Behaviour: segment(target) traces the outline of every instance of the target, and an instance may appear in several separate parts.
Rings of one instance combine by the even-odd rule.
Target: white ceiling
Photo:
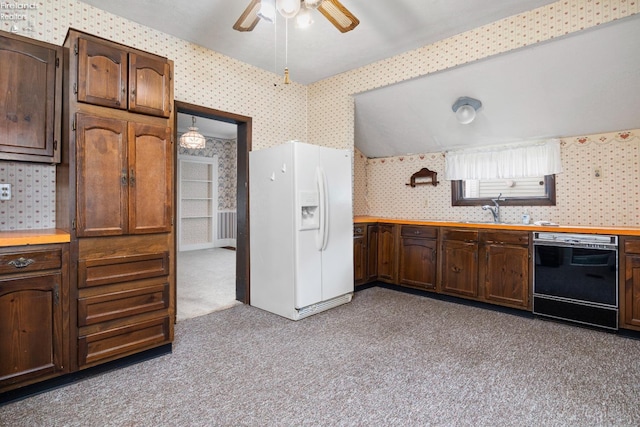
[[[237,125],[221,121],[214,120],[202,117],[195,117],[196,121],[195,125],[199,132],[206,137],[215,137],[223,139],[235,139],[237,136]],[[177,113],[177,132],[181,134],[187,132],[192,125],[192,117],[193,116],[181,113]]]
[[[298,83],[309,84],[327,77],[405,52],[518,13],[555,2],[552,0],[341,0],[342,4],[360,20],[360,24],[348,33],[341,33],[318,12],[314,11],[314,24],[306,29],[297,29],[293,23],[289,23],[288,62],[291,79]],[[284,19],[280,17],[277,28],[267,22],[260,22],[252,32],[233,31],[232,27],[251,0],[192,0],[180,2],[173,0],[82,0],[83,2],[128,19],[272,72],[282,74],[285,63],[285,32]],[[276,46],[275,35],[279,38]]]
[[[563,38],[425,77],[356,95],[355,145],[368,157],[374,157],[443,151],[466,146],[545,137],[561,137],[636,128],[640,128],[640,65],[640,18],[631,17]],[[341,34],[319,12],[315,12],[315,23],[305,31],[289,25],[288,62],[292,80],[306,84],[423,46],[482,25],[554,2],[550,0],[341,0],[342,4],[360,19],[360,25],[350,32]],[[81,0],[101,9],[275,73],[274,78],[279,84],[285,63],[284,19],[280,19],[277,26],[261,21],[252,32],[240,33],[231,28],[250,0],[192,0],[188,2],[176,2],[172,0]],[[459,96],[470,96],[481,100],[483,105],[475,121],[469,125],[458,124],[450,107]],[[199,117],[197,125],[205,135],[227,138],[235,136],[235,125],[224,124],[221,130],[208,130],[208,120]],[[611,29],[625,26],[620,33]]]
[[[636,128],[640,128],[640,14],[566,37],[427,76],[360,94],[355,96],[355,145],[368,157],[383,157],[415,153],[431,153],[466,147],[554,137],[577,136]],[[472,123],[464,125],[457,122],[452,106],[461,95],[479,99],[483,103]]]

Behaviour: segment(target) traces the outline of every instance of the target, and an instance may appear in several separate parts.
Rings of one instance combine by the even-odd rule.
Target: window
[[[500,205],[527,206],[552,206],[556,205],[555,196],[555,175],[548,175],[543,177],[490,180],[452,180],[452,206],[463,206],[484,205],[490,203],[492,198],[497,198],[500,193],[505,200],[500,202]]]

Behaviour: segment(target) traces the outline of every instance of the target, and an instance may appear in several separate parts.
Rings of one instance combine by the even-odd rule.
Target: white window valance
[[[560,153],[560,141],[556,139],[542,141],[521,143],[498,146],[447,152],[445,156],[445,179],[450,180],[479,180],[513,178],[538,177],[562,172],[562,167]]]

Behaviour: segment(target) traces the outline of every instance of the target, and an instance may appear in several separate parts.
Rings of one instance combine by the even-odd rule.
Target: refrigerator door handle
[[[322,168],[318,167],[316,170],[316,179],[319,195],[319,228],[316,237],[316,246],[319,251],[322,251],[326,249],[328,241],[329,219],[329,205],[327,187],[326,174]]]

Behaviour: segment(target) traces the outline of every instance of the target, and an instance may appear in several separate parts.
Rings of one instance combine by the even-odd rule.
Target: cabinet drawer
[[[91,260],[78,260],[78,287],[82,288],[130,281],[161,276],[165,276],[169,274],[169,255],[167,251],[159,253],[124,256]]]
[[[159,284],[137,289],[133,289],[113,292],[95,296],[80,298],[78,301],[78,326],[85,326],[110,320],[122,318],[134,315],[157,310],[166,309],[169,307],[169,283],[159,283]]]
[[[511,244],[516,245],[528,245],[529,241],[529,233],[527,232],[510,231],[498,230],[492,230],[488,231],[480,231],[480,240],[485,243]]]
[[[468,242],[478,242],[478,230],[453,229],[448,229],[446,228],[442,230],[442,236],[444,240],[452,240]]]
[[[625,253],[627,253],[640,254],[640,239],[636,240],[625,240],[624,245],[624,249]]]
[[[97,362],[113,358],[117,356],[122,356],[154,347],[160,345],[169,341],[170,333],[170,321],[169,316],[165,317],[125,326],[80,337],[78,341],[78,359],[80,366],[85,366]]]
[[[62,262],[62,249],[48,249],[38,250],[30,249],[32,250],[20,251],[12,250],[11,253],[6,253],[0,254],[0,274],[20,273],[27,272],[51,269],[60,269]]]
[[[364,236],[366,230],[366,226],[362,225],[354,225],[353,230],[354,237],[359,236]]]
[[[430,238],[434,239],[437,238],[437,228],[432,227],[410,226],[402,226],[401,231],[401,235],[404,237]]]

